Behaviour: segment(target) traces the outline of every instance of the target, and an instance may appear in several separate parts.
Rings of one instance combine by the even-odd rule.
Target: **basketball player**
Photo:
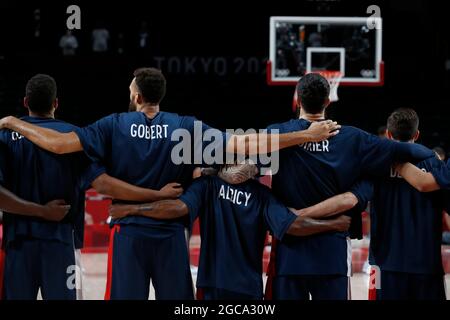
[[[1,182],[16,195],[37,203],[45,203],[52,199],[63,199],[71,206],[68,214],[59,223],[42,220],[42,212],[37,211],[35,216],[25,216],[23,211],[21,215],[4,212],[4,230],[5,268],[3,276],[5,299],[36,299],[39,288],[44,299],[76,299],[77,285],[68,285],[69,270],[76,265],[76,249],[81,248],[84,234],[84,192],[91,184],[100,191],[122,199],[148,201],[165,198],[169,192],[175,198],[181,191],[171,186],[161,191],[147,190],[129,185],[105,174],[105,169],[97,164],[92,164],[82,153],[60,156],[45,151],[37,147],[15,131],[1,131],[0,136],[2,151]],[[23,118],[24,121],[63,132],[75,131],[75,126],[54,119],[54,112],[58,106],[56,82],[49,75],[36,75],[27,82],[24,104],[30,115]],[[43,211],[46,216],[49,211],[48,205]],[[57,217],[50,216],[51,220],[58,221]]]
[[[126,216],[145,216],[157,219],[175,219],[188,215],[191,223],[198,217],[200,222],[201,241],[200,258],[197,280],[198,298],[208,300],[259,300],[263,298],[262,263],[264,244],[268,230],[278,239],[282,239],[286,233],[293,236],[303,236],[326,232],[346,231],[350,224],[350,218],[346,216],[328,220],[316,220],[295,215],[273,197],[269,188],[252,179],[237,185],[228,184],[216,176],[204,176],[195,180],[182,196],[177,200],[168,200],[138,205],[114,205],[110,211],[113,218],[122,218]],[[150,261],[151,257],[146,258]]]
[[[102,162],[110,175],[137,186],[154,189],[158,189],[169,182],[179,182],[184,188],[191,182],[193,166],[189,164],[175,164],[171,158],[171,153],[176,144],[171,138],[176,129],[182,129],[194,137],[195,118],[160,111],[159,105],[165,94],[166,88],[166,80],[160,71],[152,68],[143,68],[135,71],[130,87],[130,100],[138,112],[133,112],[110,115],[85,128],[79,129],[69,133],[61,133],[38,127],[11,117],[7,117],[0,121],[0,128],[6,127],[20,133],[44,149],[60,154],[74,152],[83,150],[92,160]],[[105,299],[148,299],[150,279],[155,289],[156,299],[193,299],[193,290],[187,246],[185,240],[183,219],[164,221],[138,216],[130,216],[115,221],[112,233],[108,269],[108,280]],[[200,129],[201,133],[211,130],[220,138],[211,143],[219,153],[223,151],[225,145],[226,152],[236,153],[244,145],[246,154],[253,150],[262,150],[269,145],[268,152],[277,150],[269,142],[274,138],[278,138],[280,149],[309,141],[320,141],[338,133],[339,126],[331,121],[313,126],[305,131],[273,136],[265,134],[236,135],[228,136],[203,124]],[[140,269],[148,260],[149,254],[152,258],[147,269]]]
[[[370,265],[378,267],[372,270],[381,274],[372,274],[375,278],[380,279],[380,283],[371,283],[379,289],[371,288],[369,294],[369,299],[384,300],[446,300],[441,253],[442,213],[446,206],[442,192],[420,193],[407,183],[394,168],[370,181],[361,182],[351,192],[344,194],[354,205],[358,201],[365,203],[370,200],[371,204],[370,214],[371,218]],[[387,123],[387,138],[403,142],[414,143],[419,137],[419,119],[415,111],[411,109],[398,109],[389,116]],[[332,198],[325,201],[306,212],[299,212],[304,216],[331,215],[337,212],[348,209],[351,205],[346,205],[343,194]],[[414,166],[421,172],[429,172],[434,169],[445,167],[444,163],[434,155],[418,163]]]
[[[43,206],[39,204],[27,201],[18,197],[2,186],[4,184],[3,169],[6,164],[4,145],[0,144],[0,210],[21,215],[36,217],[50,221],[61,221],[70,209],[70,205],[66,205],[63,200],[52,201]],[[0,299],[3,299],[3,286],[4,268],[5,252],[2,243],[0,243]],[[0,229],[2,220],[1,213],[0,215]]]
[[[273,176],[272,186],[275,196],[287,206],[298,209],[307,208],[330,197],[344,192],[350,189],[362,175],[375,175],[383,172],[395,161],[421,160],[431,156],[431,151],[419,145],[395,142],[385,139],[381,139],[356,128],[343,126],[339,135],[318,143],[307,143],[289,148],[280,151],[280,167],[278,173]],[[287,235],[276,245],[275,264],[276,274],[273,285],[273,298],[278,299],[322,299],[348,299],[351,254],[350,243],[346,233],[337,232],[299,238]],[[307,129],[312,123],[325,120],[324,112],[329,103],[329,82],[319,74],[307,74],[299,80],[297,87],[298,97],[299,119],[271,126],[270,129],[278,129],[280,133],[284,133]]]
[[[18,197],[0,185],[0,211],[3,211],[15,214],[41,218],[50,221],[59,221],[63,219],[70,209],[70,205],[65,204],[63,200],[55,200],[51,201],[44,205],[39,204],[24,200]],[[0,181],[4,181],[2,177],[0,177]]]

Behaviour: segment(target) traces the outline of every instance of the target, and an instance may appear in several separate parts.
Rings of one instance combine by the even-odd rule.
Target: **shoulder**
[[[64,132],[70,132],[78,129],[80,128],[72,124],[59,119],[40,119],[25,117],[21,119],[32,124],[42,127],[53,129],[57,131]]]
[[[416,166],[420,168],[423,168],[431,170],[433,168],[440,167],[444,167],[446,166],[445,162],[437,158],[438,157],[434,154],[428,158],[424,160],[419,162]]]
[[[256,192],[261,195],[263,199],[270,200],[272,196],[273,198],[272,190],[267,186],[259,182],[259,181],[255,179],[251,179],[246,182],[252,190],[252,191]]]
[[[213,176],[201,176],[201,177],[194,179],[187,189],[186,192],[190,193],[194,192],[200,193],[204,193],[204,190],[214,183],[217,177]]]
[[[268,130],[275,130],[275,129],[279,130],[283,132],[296,131],[309,127],[310,123],[304,120],[298,119],[292,119],[290,120],[285,122],[272,124],[267,127]]]
[[[368,132],[356,127],[350,126],[342,126],[340,133],[355,135],[365,137],[371,137],[378,138],[378,137]]]

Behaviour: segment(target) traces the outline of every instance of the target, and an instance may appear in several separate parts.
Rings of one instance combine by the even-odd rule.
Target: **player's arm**
[[[38,204],[24,200],[18,197],[14,194],[6,189],[0,185],[0,210],[19,215],[41,218],[46,220],[53,221],[61,221],[65,216],[70,209],[70,205],[66,205],[63,200],[58,200],[52,201],[44,205]]]
[[[92,182],[92,187],[98,192],[102,194],[108,195],[115,199],[140,202],[150,202],[167,199],[177,199],[183,192],[181,185],[177,183],[170,183],[159,190],[156,190],[138,187],[125,182],[119,179],[115,178],[103,173]]]
[[[412,186],[416,189],[421,192],[429,192],[439,190],[440,188],[435,178],[431,173],[422,171],[422,170],[410,163],[404,163],[396,166],[396,171]]]
[[[373,183],[369,180],[360,180],[351,187],[349,191],[329,198],[315,205],[305,208],[297,210],[289,209],[296,214],[305,217],[313,218],[317,219],[329,217],[349,210],[357,206],[362,212],[367,206],[373,195]]]
[[[113,219],[123,218],[123,217],[135,215],[144,216],[156,219],[175,219],[183,216],[188,215],[189,211],[187,205],[183,201],[179,200],[163,200],[155,202],[137,205],[115,205],[111,206],[109,211],[110,215]]]
[[[329,232],[343,232],[348,230],[351,222],[351,218],[347,216],[343,215],[336,218],[328,220],[323,220],[313,219],[308,217],[298,216],[290,226],[286,233],[290,235],[299,236],[307,236],[320,233]]]
[[[227,153],[250,155],[273,152],[296,145],[308,142],[320,142],[338,134],[341,126],[330,120],[326,121],[316,122],[312,123],[308,129],[289,133],[277,134],[262,133],[256,134],[236,135],[232,135],[228,141],[226,148]],[[271,144],[274,140],[278,143]]]
[[[83,150],[80,140],[75,132],[65,133],[61,133],[54,130],[37,126],[16,118],[11,115],[0,120],[0,129],[9,129],[19,133],[35,144],[44,149],[53,153],[62,154],[75,152]]]
[[[327,199],[315,205],[305,208],[297,210],[290,208],[290,210],[300,216],[305,217],[316,219],[324,218],[338,214],[347,211],[351,209],[357,205],[359,201],[357,197],[351,192],[346,192]]]

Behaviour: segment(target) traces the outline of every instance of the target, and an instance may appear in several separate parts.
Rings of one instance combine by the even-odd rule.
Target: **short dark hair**
[[[329,97],[330,91],[330,87],[329,83],[326,78],[321,75],[317,73],[310,73],[301,77],[299,81],[296,88],[297,90],[298,100],[301,104],[304,110],[308,113],[314,114],[321,113],[325,109],[325,105],[326,101]]]
[[[153,104],[159,104],[164,97],[166,92],[166,80],[164,76],[161,71],[155,68],[140,68],[135,70],[133,74],[136,80],[135,81],[139,91],[143,98],[145,102]]]
[[[394,111],[389,117],[387,123],[387,129],[391,134],[394,139],[404,142],[411,140],[417,132],[419,127],[419,118],[417,114],[413,109],[407,108],[401,108]]]
[[[57,95],[57,87],[56,82],[53,77],[45,74],[37,74],[30,79],[27,83],[26,88],[26,96],[28,100],[28,107],[31,111],[36,112],[48,112],[51,110],[53,103],[56,99]]]

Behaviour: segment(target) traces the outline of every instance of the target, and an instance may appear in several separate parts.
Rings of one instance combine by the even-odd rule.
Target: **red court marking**
[[[4,275],[5,257],[5,250],[2,248],[0,248],[0,300],[4,299],[3,298],[3,283]]]
[[[105,295],[104,299],[106,300],[110,300],[111,293],[112,273],[113,252],[114,237],[117,230],[117,233],[120,232],[120,225],[114,225],[114,226],[111,230],[110,242],[109,245],[108,256],[107,275],[107,279]]]
[[[273,298],[273,278],[275,277],[276,273],[276,252],[277,242],[275,238],[276,237],[272,237],[272,243],[269,264],[267,268],[267,279],[265,292],[264,299],[267,300],[272,300]]]
[[[204,300],[204,295],[203,288],[197,288],[196,295],[196,300]]]
[[[371,268],[369,279],[368,299],[369,300],[377,300],[376,297],[376,270],[375,268]]]

